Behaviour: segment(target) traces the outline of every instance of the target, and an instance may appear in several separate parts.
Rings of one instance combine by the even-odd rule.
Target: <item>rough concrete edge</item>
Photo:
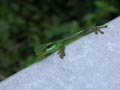
[[[34,63],[23,69],[10,76],[4,80],[0,82],[0,84],[7,81],[8,80],[14,77],[15,76],[20,74],[21,72],[26,70],[30,68],[28,67],[31,67],[38,64],[39,63],[41,63],[41,61],[38,61]],[[117,20],[119,17],[120,19],[120,16],[117,17],[102,25],[106,25],[111,23],[112,22],[118,21]],[[45,58],[42,60],[42,61],[47,58],[49,58],[49,56]],[[51,54],[50,56],[54,54],[55,53]]]

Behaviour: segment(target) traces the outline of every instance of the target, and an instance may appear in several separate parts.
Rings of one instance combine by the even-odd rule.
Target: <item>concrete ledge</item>
[[[46,58],[42,61],[36,63],[21,71],[17,73],[5,80],[0,83],[0,90],[120,90],[120,17],[119,17],[115,19],[106,24],[109,26],[105,29],[101,29],[106,33],[103,35],[96,35],[93,33],[86,36],[77,40],[66,47],[66,55],[64,59],[62,60],[58,57],[57,53],[55,53]]]

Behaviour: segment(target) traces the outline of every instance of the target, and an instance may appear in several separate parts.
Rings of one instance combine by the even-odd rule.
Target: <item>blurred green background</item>
[[[88,27],[92,25],[99,25],[103,24],[116,17],[119,16],[120,8],[120,0],[0,0],[0,80],[2,80],[29,65],[34,62],[35,62],[34,51],[33,53],[33,48],[40,44],[52,41],[55,41],[66,37],[80,30],[79,29],[79,28]]]

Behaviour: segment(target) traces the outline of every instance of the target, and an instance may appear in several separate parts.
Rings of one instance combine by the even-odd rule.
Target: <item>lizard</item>
[[[79,32],[76,33],[64,39],[53,42],[50,42],[46,44],[43,44],[39,46],[34,49],[35,52],[38,57],[43,59],[44,57],[49,55],[50,54],[51,54],[56,51],[58,50],[58,53],[57,53],[62,60],[66,54],[65,53],[65,46],[75,40],[82,37],[83,36],[88,35],[90,33],[94,32],[96,34],[101,33],[99,34],[104,34],[104,32],[99,29],[103,28],[107,28],[107,25],[103,25],[94,27],[84,30],[84,29],[79,31]]]

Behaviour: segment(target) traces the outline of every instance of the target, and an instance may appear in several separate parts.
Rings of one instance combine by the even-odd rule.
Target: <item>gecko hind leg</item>
[[[106,26],[100,26],[96,27],[94,33],[95,31],[95,34],[101,33],[99,34],[104,34],[104,32],[99,29],[103,28],[107,28],[107,24]]]

